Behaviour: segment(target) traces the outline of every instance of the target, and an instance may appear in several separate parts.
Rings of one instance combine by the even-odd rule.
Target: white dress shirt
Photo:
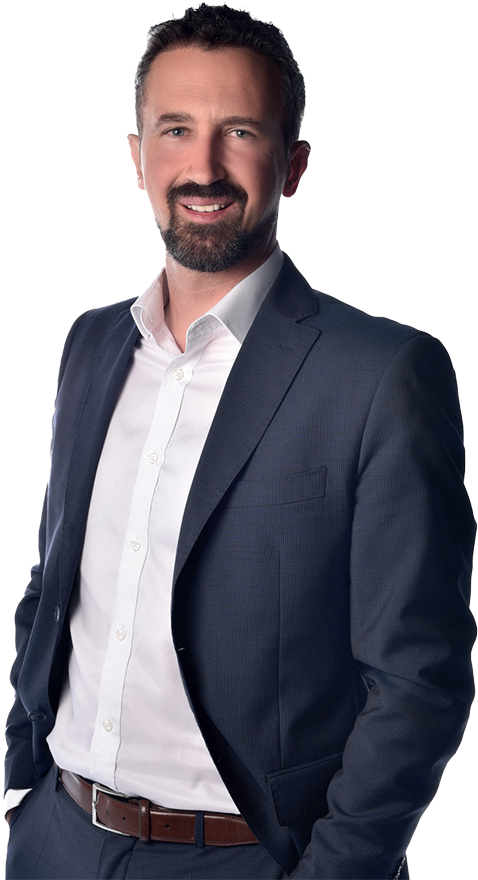
[[[170,614],[172,578],[180,527],[191,483],[226,380],[249,327],[281,267],[282,257],[278,245],[267,261],[188,328],[185,350],[182,354],[164,321],[163,303],[168,296],[164,272],[130,309],[142,336],[109,426],[94,482],[81,562],[79,590],[71,605],[72,654],[54,728],[48,740],[56,764],[128,795],[144,797],[170,808],[238,812],[208,752],[185,694],[172,641]]]

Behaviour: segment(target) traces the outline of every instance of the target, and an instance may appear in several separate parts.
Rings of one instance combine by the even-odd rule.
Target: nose
[[[223,152],[221,148],[221,138],[213,134],[205,134],[196,138],[191,146],[191,153],[189,165],[187,172],[188,179],[200,185],[209,185],[215,181],[224,179],[226,175],[223,160]]]

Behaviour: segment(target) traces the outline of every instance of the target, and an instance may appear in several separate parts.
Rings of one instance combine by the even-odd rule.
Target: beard
[[[224,181],[217,181],[208,186],[201,186],[192,182],[171,189],[168,194],[168,204],[170,212],[169,224],[165,230],[157,224],[168,252],[179,264],[190,270],[207,273],[217,272],[226,270],[246,259],[269,236],[277,221],[277,212],[264,218],[252,231],[246,232],[240,227],[247,199],[246,191]],[[179,197],[195,197],[214,199],[221,197],[230,198],[241,206],[240,216],[232,218],[226,217],[210,226],[204,226],[179,218],[176,209],[176,202]]]

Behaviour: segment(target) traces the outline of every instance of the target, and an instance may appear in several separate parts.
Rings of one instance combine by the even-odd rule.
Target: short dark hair
[[[280,30],[272,24],[253,19],[247,12],[234,9],[227,6],[211,6],[203,3],[196,9],[188,8],[182,19],[174,19],[150,27],[147,48],[138,66],[135,79],[137,127],[140,138],[142,131],[142,114],[146,93],[146,81],[153,61],[163,51],[182,46],[194,45],[207,50],[226,48],[248,48],[271,58],[277,66],[279,74],[280,98],[284,121],[284,135],[287,152],[298,138],[305,105],[305,91],[304,80],[288,44]]]

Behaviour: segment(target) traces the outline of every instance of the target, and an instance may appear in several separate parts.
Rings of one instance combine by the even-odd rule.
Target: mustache
[[[172,207],[178,198],[193,197],[212,199],[221,197],[225,197],[244,205],[247,200],[247,194],[244,189],[235,186],[223,180],[218,180],[209,185],[200,185],[191,181],[171,188],[168,193],[167,198],[168,206]]]

